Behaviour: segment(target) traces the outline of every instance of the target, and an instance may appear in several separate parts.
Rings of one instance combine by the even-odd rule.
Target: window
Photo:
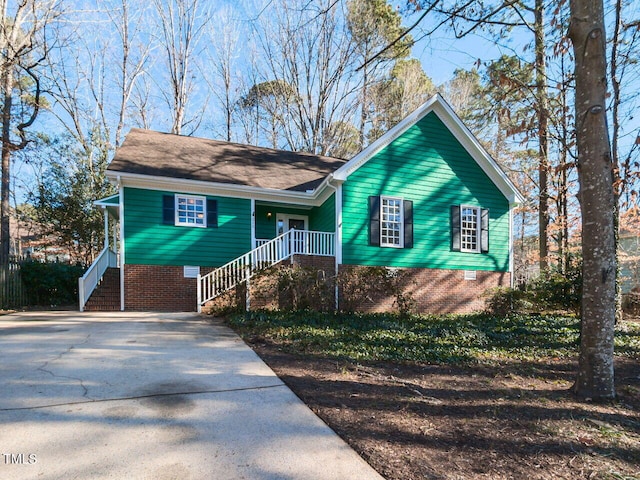
[[[176,195],[175,200],[175,225],[206,227],[206,201],[205,197],[186,196]]]
[[[479,224],[479,208],[462,206],[460,210],[461,232],[461,251],[466,252],[477,252],[479,249],[479,234],[478,230]]]
[[[455,205],[451,207],[451,247],[453,251],[467,252],[472,253],[487,253],[489,250],[489,210],[474,206],[460,205]]]
[[[398,198],[385,197],[381,197],[380,207],[381,209],[380,216],[381,220],[380,239],[380,246],[403,248],[403,237],[402,233],[403,229],[402,200]]]
[[[369,196],[369,244],[373,246],[400,248],[413,248],[413,202],[396,197],[384,196]]]
[[[163,195],[162,212],[162,218],[163,224],[169,225],[208,228],[218,228],[218,209],[217,200],[201,196],[177,194],[175,195]]]

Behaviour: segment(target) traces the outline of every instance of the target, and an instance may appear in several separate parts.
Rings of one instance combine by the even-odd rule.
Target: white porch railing
[[[235,259],[205,275],[198,276],[198,288],[197,295],[199,312],[204,304],[252,277],[259,271],[272,266],[296,254],[323,256],[335,256],[335,233],[291,229],[283,234],[271,240],[256,240],[257,247],[249,252]]]
[[[80,311],[82,312],[89,298],[102,278],[108,267],[117,267],[117,255],[110,248],[105,247],[100,254],[81,278],[80,277],[78,282],[79,292],[79,299]]]

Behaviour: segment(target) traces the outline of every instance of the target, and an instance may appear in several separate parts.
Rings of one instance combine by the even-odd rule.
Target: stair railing
[[[202,306],[223,293],[248,280],[259,271],[270,267],[296,254],[323,256],[334,256],[335,233],[291,229],[277,237],[260,245],[254,249],[205,275],[198,275],[197,290],[198,312]]]
[[[109,267],[117,267],[117,254],[108,247],[105,247],[96,259],[81,278],[78,281],[78,287],[80,311],[83,312],[86,304],[91,295]]]

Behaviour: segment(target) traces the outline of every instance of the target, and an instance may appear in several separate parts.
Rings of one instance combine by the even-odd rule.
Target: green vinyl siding
[[[349,176],[343,187],[343,263],[361,265],[507,271],[509,266],[509,208],[508,201],[434,113],[430,113]],[[368,239],[369,226],[368,197],[372,195],[387,195],[413,201],[414,233],[414,247],[405,249],[370,246]],[[490,247],[488,254],[451,252],[450,206],[462,204],[490,209],[489,233]]]
[[[278,214],[307,216],[309,220],[309,229],[314,231],[331,232],[335,232],[335,194],[333,194],[320,206],[309,209],[297,208],[289,206],[264,205],[256,204],[256,239],[270,239],[276,237],[276,219]],[[270,219],[267,213],[271,213]]]
[[[328,232],[335,232],[335,194],[332,194],[321,206],[313,208],[310,213],[309,216],[310,229],[315,231]]]
[[[124,220],[125,260],[126,264],[219,266],[249,251],[251,247],[251,209],[250,200],[207,196],[217,201],[218,219],[218,228],[204,228],[168,225],[163,224],[163,195],[172,195],[176,193],[142,189],[124,188]]]

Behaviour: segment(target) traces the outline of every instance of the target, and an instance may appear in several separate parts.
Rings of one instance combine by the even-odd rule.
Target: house
[[[461,312],[482,308],[481,293],[491,287],[510,285],[512,266],[512,208],[523,200],[516,188],[465,126],[442,97],[437,95],[349,161],[319,156],[132,129],[108,168],[107,176],[119,189],[118,195],[96,202],[105,212],[106,237],[104,254],[87,274],[87,284],[81,287],[81,309],[109,266],[112,278],[119,278],[119,302],[112,307],[125,310],[195,310],[224,291],[251,278],[257,269],[292,260],[332,273],[354,266],[382,266],[411,272],[411,292],[421,312]]]
[[[640,293],[640,235],[630,231],[620,231],[618,249],[620,288],[623,295],[633,292]]]

